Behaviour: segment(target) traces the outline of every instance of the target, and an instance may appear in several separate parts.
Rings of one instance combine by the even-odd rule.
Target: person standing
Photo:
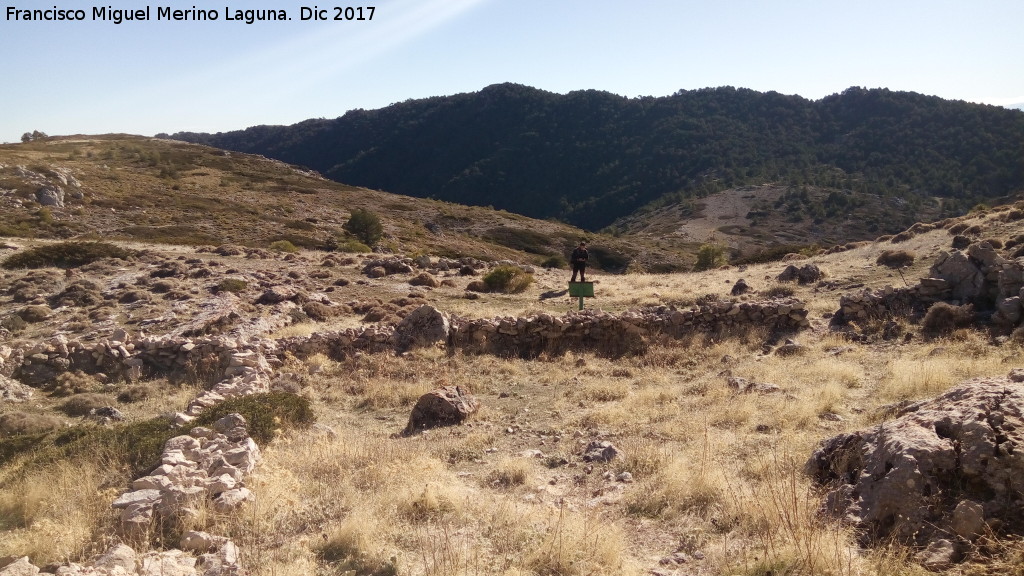
[[[586,242],[581,241],[576,249],[572,253],[570,258],[572,266],[572,277],[570,282],[576,282],[577,272],[580,276],[580,282],[586,282],[585,275],[586,266],[589,255],[586,246]]]

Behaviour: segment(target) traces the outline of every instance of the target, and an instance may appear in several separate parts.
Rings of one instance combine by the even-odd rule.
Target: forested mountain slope
[[[851,88],[820,100],[727,87],[678,92],[672,96],[629,98],[592,90],[560,95],[515,84],[500,84],[477,92],[402,102],[377,110],[353,110],[338,118],[309,120],[290,126],[259,126],[235,132],[213,134],[177,133],[174,138],[263,155],[312,168],[337,181],[414,196],[500,208],[538,218],[557,218],[591,230],[603,227],[644,207],[667,206],[738,186],[769,183],[834,189],[859,195],[894,196],[911,203],[941,196],[944,214],[960,214],[975,204],[1024,189],[1024,112],[884,89]]]

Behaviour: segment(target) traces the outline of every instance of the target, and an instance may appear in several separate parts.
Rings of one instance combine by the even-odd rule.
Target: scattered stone
[[[584,461],[589,462],[609,462],[620,455],[620,451],[609,441],[599,441],[595,440],[590,442],[585,448],[582,456]]]
[[[801,285],[819,281],[824,275],[818,266],[814,264],[806,264],[799,268],[792,264],[787,266],[781,274],[777,278],[778,281],[785,282],[797,281]]]
[[[754,382],[742,377],[729,376],[726,384],[740,394],[754,393],[759,394],[768,394],[780,392],[781,388],[775,384]]]

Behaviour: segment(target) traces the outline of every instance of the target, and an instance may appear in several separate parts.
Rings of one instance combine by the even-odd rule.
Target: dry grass
[[[22,477],[6,482],[0,498],[0,556],[28,556],[37,565],[79,558],[95,551],[96,539],[109,526],[112,519],[110,503],[117,493],[103,488],[111,473],[101,463],[83,460],[65,461],[32,472]]]

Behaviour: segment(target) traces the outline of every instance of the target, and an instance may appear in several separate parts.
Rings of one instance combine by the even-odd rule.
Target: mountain
[[[975,205],[1024,189],[1024,112],[884,89],[851,88],[817,101],[782,94],[724,87],[678,92],[672,96],[628,98],[593,90],[557,94],[515,84],[499,84],[471,93],[401,102],[378,110],[353,110],[336,119],[309,120],[290,126],[259,126],[240,131],[214,134],[177,133],[172,138],[263,155],[312,168],[337,181],[408,195],[503,209],[537,218],[556,218],[590,230],[606,227],[640,210],[683,204],[735,187],[767,184],[819,188],[853,196],[855,201],[877,196],[900,198],[904,217],[911,218],[921,204],[941,206],[941,215],[962,214]],[[805,213],[827,227],[833,215]]]

